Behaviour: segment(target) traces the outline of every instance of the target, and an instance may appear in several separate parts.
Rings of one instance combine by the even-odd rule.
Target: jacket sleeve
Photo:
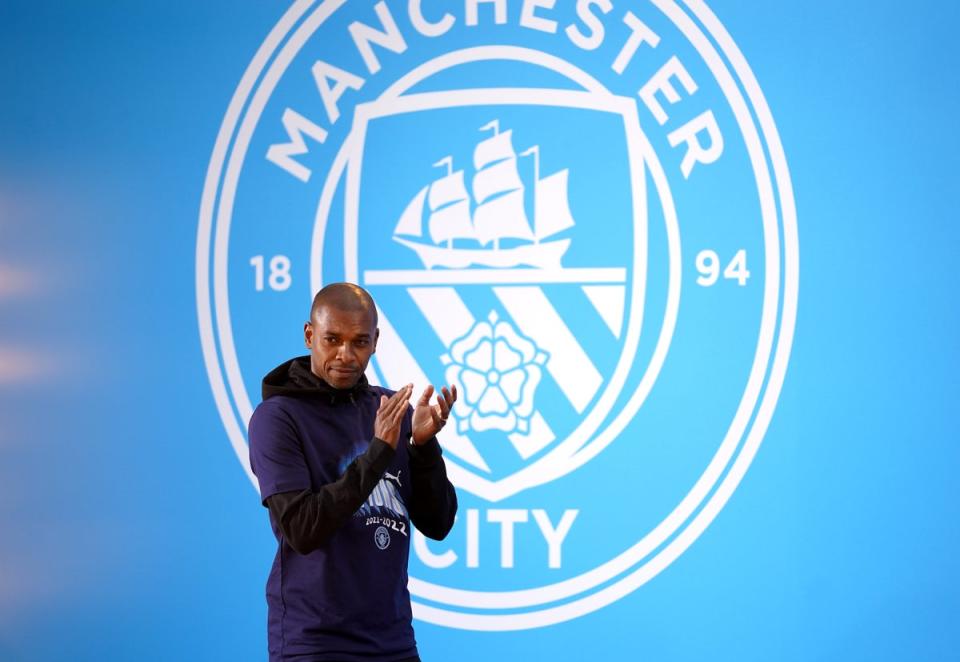
[[[308,554],[323,546],[336,531],[347,522],[366,500],[391,462],[395,452],[386,442],[375,437],[366,451],[355,459],[337,481],[324,485],[317,491],[307,489],[277,493],[268,497],[265,502],[284,539],[293,550],[300,554]]]
[[[412,478],[412,502],[409,509],[411,520],[418,530],[428,537],[437,540],[442,540],[452,528],[457,510],[457,498],[455,490],[447,477],[441,449],[435,436],[419,447],[412,443],[408,445],[410,467]]]

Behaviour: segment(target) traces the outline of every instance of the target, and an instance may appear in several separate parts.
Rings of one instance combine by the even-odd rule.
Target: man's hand
[[[430,406],[430,398],[434,391],[433,385],[427,387],[417,402],[412,419],[412,436],[415,444],[422,445],[437,434],[446,422],[450,411],[457,398],[456,386],[442,387],[441,393],[437,394],[437,405]]]
[[[408,384],[389,397],[382,395],[374,423],[374,435],[382,440],[395,449],[397,445],[402,421],[412,393],[413,384]]]

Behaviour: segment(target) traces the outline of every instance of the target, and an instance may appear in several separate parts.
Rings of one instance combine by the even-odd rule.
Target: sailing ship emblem
[[[394,229],[394,240],[416,252],[426,268],[441,267],[460,269],[474,265],[498,268],[526,266],[544,269],[561,267],[561,261],[570,244],[570,238],[547,239],[575,225],[569,208],[568,191],[568,168],[541,178],[539,146],[535,144],[518,155],[513,146],[512,130],[500,131],[499,119],[480,127],[481,131],[493,131],[493,135],[478,142],[473,151],[474,172],[469,193],[466,187],[463,168],[454,170],[452,155],[440,160],[433,166],[446,168],[446,173],[421,189],[407,205]],[[532,156],[534,168],[533,189],[533,224],[528,218],[525,207],[526,188],[518,170],[518,157]],[[424,225],[428,228],[430,243],[422,240]],[[501,245],[501,240],[514,240],[510,246]]]

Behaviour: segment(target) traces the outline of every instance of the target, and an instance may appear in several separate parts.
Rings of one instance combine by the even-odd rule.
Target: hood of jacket
[[[353,387],[346,389],[336,389],[311,371],[310,355],[293,358],[277,366],[264,377],[262,383],[262,400],[278,395],[301,397],[321,397],[328,400],[332,403],[350,401],[354,401],[357,396],[368,391],[369,385],[365,375],[361,374],[359,381]]]

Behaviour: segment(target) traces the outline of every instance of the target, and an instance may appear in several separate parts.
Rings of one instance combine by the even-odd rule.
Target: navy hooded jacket
[[[411,409],[404,418],[396,450],[373,436],[374,422],[381,395],[392,395],[393,391],[368,384],[364,377],[352,389],[336,390],[311,372],[309,355],[283,362],[263,379],[263,402],[256,408],[249,424],[250,463],[259,483],[262,503],[269,508],[271,525],[279,545],[267,583],[269,659],[274,662],[298,654],[298,660],[403,660],[417,655],[407,583],[407,565],[412,524],[430,538],[442,539],[451,528],[456,510],[456,493],[447,478],[439,444],[435,438],[420,446],[411,445]]]

